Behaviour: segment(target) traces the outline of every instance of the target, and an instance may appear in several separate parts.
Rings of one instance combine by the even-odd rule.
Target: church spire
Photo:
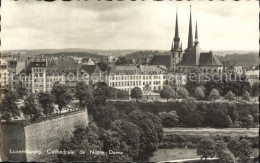
[[[187,50],[188,50],[192,47],[193,43],[193,39],[192,28],[192,23],[191,8],[191,3],[190,6],[190,13],[189,28],[188,43]]]
[[[198,37],[197,25],[197,21],[196,20],[196,24],[195,35],[195,42],[194,43],[195,45],[199,44]]]
[[[176,11],[176,19],[175,30],[175,34],[173,42],[174,40],[174,46],[173,51],[176,51],[179,47],[179,43],[180,39],[179,36],[178,23],[178,19],[177,8]]]

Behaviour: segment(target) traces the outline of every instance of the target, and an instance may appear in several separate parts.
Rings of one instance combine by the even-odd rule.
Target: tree
[[[175,96],[175,92],[170,86],[166,85],[166,87],[165,85],[160,93],[160,97],[162,98],[166,98],[167,99],[167,103],[169,98],[174,98]]]
[[[172,111],[167,113],[165,112],[160,112],[159,115],[160,118],[163,126],[166,127],[172,127],[180,121],[178,120],[179,118],[176,111]]]
[[[40,92],[38,96],[38,100],[40,105],[43,110],[43,112],[46,116],[46,117],[54,111],[54,105],[53,107],[54,102],[54,98],[53,95],[52,95],[48,93]]]
[[[196,87],[196,89],[194,91],[194,95],[197,100],[201,100],[204,99],[205,95],[203,89],[200,87]]]
[[[105,152],[110,150],[123,152],[123,155],[109,155],[109,161],[131,161],[135,160],[138,156],[139,149],[140,143],[140,132],[137,125],[129,121],[125,120],[117,120],[112,123],[112,124],[110,129],[105,136],[104,143],[104,148]]]
[[[20,80],[17,84],[16,82],[16,91],[19,96],[20,99],[22,99],[25,94],[26,96],[26,88],[22,86],[22,82]]]
[[[131,98],[135,98],[137,102],[137,99],[142,98],[142,90],[138,87],[134,87],[131,92]]]
[[[227,144],[222,140],[220,140],[216,142],[215,149],[216,156],[219,158],[220,162],[230,162],[235,163],[237,162],[232,152],[228,149]]]
[[[58,154],[58,159],[57,161],[65,162],[82,161],[107,161],[107,154],[91,154],[90,151],[103,151],[103,145],[101,137],[99,133],[99,129],[96,125],[95,123],[90,123],[88,127],[78,126],[76,126],[74,132],[73,131],[73,136],[69,141],[65,141],[65,140],[61,141],[60,144],[59,150],[61,151],[65,150],[66,151],[73,151],[76,153],[74,154]],[[79,151],[81,151],[86,151],[83,153]]]
[[[30,95],[26,98],[24,102],[24,106],[21,107],[21,109],[24,115],[28,115],[32,121],[34,121],[38,119],[42,116],[42,111],[37,104],[36,105],[35,99],[33,94]]]
[[[258,97],[259,95],[259,83],[254,83],[251,88],[251,92],[250,92],[252,97]]]
[[[20,116],[20,110],[15,102],[16,102],[17,98],[17,94],[13,92],[7,91],[9,92],[5,93],[3,100],[1,102],[1,108],[0,112],[2,116],[2,118],[6,120],[7,121],[8,121],[12,118],[19,116]]]
[[[72,96],[68,93],[67,88],[65,85],[61,85],[57,84],[58,85],[54,85],[52,89],[51,94],[54,95],[55,99],[54,103],[58,105],[58,110],[59,108],[61,114],[62,109],[68,105],[71,101],[72,100]]]
[[[248,91],[245,91],[242,96],[242,99],[246,101],[249,101],[250,99],[250,97]]]
[[[235,158],[238,158],[239,162],[250,162],[250,155],[252,152],[252,147],[251,149],[250,144],[248,140],[244,139],[240,140],[237,138],[231,138],[231,140],[227,143],[228,147],[233,154],[234,154]]]
[[[127,120],[131,121],[132,122],[138,126],[140,133],[140,143],[138,156],[137,160],[142,161],[146,161],[152,156],[153,152],[157,150],[159,146],[159,144],[163,137],[163,131],[161,122],[159,117],[158,117],[151,113],[144,113],[138,110],[135,110],[128,115]]]
[[[81,107],[91,103],[94,101],[93,92],[93,88],[85,83],[85,82],[82,81],[77,83],[76,88],[75,94],[74,96],[79,99],[79,106]]]
[[[210,157],[211,158],[213,158],[214,157],[216,153],[215,152],[215,144],[214,140],[213,140],[209,138],[202,138],[199,143],[197,147],[197,155],[202,157],[201,158],[201,159],[205,158],[206,159]]]
[[[96,122],[98,126],[106,129],[109,129],[113,121],[114,121],[119,118],[119,113],[117,109],[112,105],[108,105],[106,106],[98,105],[100,106],[96,106],[94,110],[92,111],[93,115],[93,118],[95,122]]]
[[[225,95],[225,99],[229,100],[230,101],[236,100],[235,99],[235,93],[234,95],[232,91],[227,91],[229,92]]]
[[[212,89],[209,95],[209,99],[214,101],[215,103],[215,99],[216,100],[220,98],[220,95],[217,89]]]
[[[180,87],[177,91],[177,94],[178,98],[187,98],[189,95],[188,91],[187,90],[187,89],[181,87],[181,89]]]

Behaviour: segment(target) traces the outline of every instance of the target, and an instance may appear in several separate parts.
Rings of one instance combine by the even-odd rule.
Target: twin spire
[[[187,51],[191,49],[193,45],[193,40],[192,25],[192,21],[191,8],[191,4],[190,7],[190,15],[189,26],[188,41],[188,45],[186,50],[184,51]],[[173,51],[178,49],[180,47],[179,44],[180,39],[179,36],[178,24],[178,20],[177,11],[176,12],[176,21],[175,30],[174,45],[172,48]],[[198,38],[197,23],[196,21],[195,35],[195,39],[194,44],[197,45],[199,44]]]

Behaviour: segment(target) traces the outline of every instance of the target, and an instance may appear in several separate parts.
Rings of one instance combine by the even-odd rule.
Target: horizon
[[[14,50],[67,49],[86,49],[110,51],[113,50],[153,50],[166,51],[170,50],[171,45],[175,30],[176,6],[178,6],[178,20],[180,37],[184,50],[187,44],[189,16],[190,11],[189,4],[191,3],[193,39],[195,32],[195,23],[198,22],[198,33],[200,45],[203,51],[258,51],[259,47],[258,42],[258,24],[258,6],[253,2],[240,2],[235,3],[229,2],[148,2],[137,2],[133,3],[123,2],[82,2],[74,1],[69,4],[65,2],[53,2],[51,3],[39,1],[35,2],[31,1],[4,1],[2,7],[2,15],[4,15],[2,21],[2,51]],[[16,12],[8,12],[11,8]]]

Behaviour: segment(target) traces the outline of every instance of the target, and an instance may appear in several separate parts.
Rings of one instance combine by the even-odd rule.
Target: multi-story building
[[[167,72],[167,68],[163,65],[159,66],[149,65],[142,65],[138,66],[134,65],[131,65],[127,66],[116,66],[112,67],[108,74],[107,78],[107,82],[108,86],[116,88],[122,90],[130,92],[134,87],[139,87],[143,92],[160,91],[163,87],[166,81]]]
[[[247,78],[247,81],[252,85],[255,83],[259,83],[259,70],[248,70],[250,71],[246,71],[245,74]]]
[[[46,83],[47,85],[46,76],[46,62],[42,61],[43,62],[38,61],[40,62],[31,62],[31,67],[32,89],[32,93],[39,93],[40,91],[45,92],[46,90]]]
[[[0,59],[0,86],[1,90],[4,89],[8,89],[9,85],[9,74],[7,61],[1,58]]]

